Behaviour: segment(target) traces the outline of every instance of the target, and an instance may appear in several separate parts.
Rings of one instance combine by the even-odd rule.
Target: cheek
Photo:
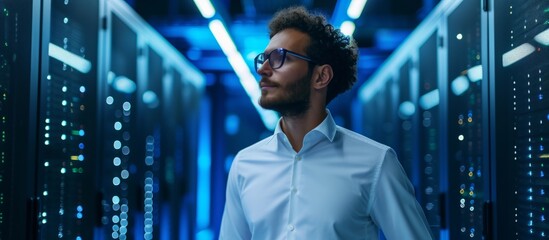
[[[310,76],[307,71],[307,67],[306,66],[299,68],[296,67],[292,68],[284,69],[284,71],[280,71],[277,77],[279,83],[281,87],[286,88],[297,88],[302,89],[310,87]]]

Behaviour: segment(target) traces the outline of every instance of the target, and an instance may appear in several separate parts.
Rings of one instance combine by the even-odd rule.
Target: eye
[[[274,51],[273,51],[270,56],[270,60],[274,62],[281,62],[283,58],[284,53],[283,50],[278,49]]]
[[[259,54],[257,58],[259,60],[257,61],[264,62],[265,60],[265,54],[261,53],[263,54]]]

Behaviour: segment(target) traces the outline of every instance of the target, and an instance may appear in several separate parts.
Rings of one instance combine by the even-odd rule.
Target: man
[[[329,25],[323,16],[312,14],[302,7],[294,7],[278,12],[270,23],[270,41],[265,51],[255,58],[256,71],[261,77],[260,85],[262,93],[259,102],[262,107],[275,110],[282,115],[273,135],[239,152],[233,161],[227,182],[227,198],[220,231],[220,240],[254,239],[267,240],[282,239],[316,240],[321,239],[377,239],[380,229],[388,239],[432,239],[429,226],[422,210],[414,196],[413,188],[392,149],[351,131],[335,125],[334,121],[326,106],[334,97],[350,88],[356,80],[357,47],[354,41]]]

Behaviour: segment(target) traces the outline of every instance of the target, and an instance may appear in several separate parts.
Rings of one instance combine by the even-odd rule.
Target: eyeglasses
[[[282,48],[277,48],[267,54],[263,53],[258,54],[255,58],[254,61],[255,69],[257,73],[258,69],[262,67],[266,60],[268,60],[269,64],[272,69],[277,69],[282,67],[284,63],[286,58],[286,54],[289,54],[296,57],[309,62],[313,63],[315,62],[311,59],[307,57],[292,51]]]

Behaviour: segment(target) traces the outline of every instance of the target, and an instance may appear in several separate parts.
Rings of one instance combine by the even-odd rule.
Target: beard
[[[260,106],[266,109],[273,110],[277,112],[282,116],[289,117],[298,116],[304,113],[309,109],[310,105],[310,98],[311,92],[310,88],[311,76],[312,75],[308,74],[300,79],[288,85],[283,86],[279,85],[277,87],[278,94],[282,95],[275,98],[269,99],[263,93],[259,100]],[[266,93],[267,95],[270,93]]]

